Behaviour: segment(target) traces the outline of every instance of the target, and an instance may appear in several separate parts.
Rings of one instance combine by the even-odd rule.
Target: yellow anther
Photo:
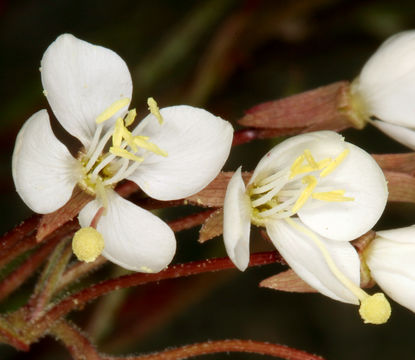
[[[124,123],[122,118],[118,118],[116,121],[113,134],[112,137],[112,143],[114,147],[120,147],[123,135],[124,129]]]
[[[377,324],[381,324],[386,323],[389,318],[391,314],[391,308],[389,303],[383,293],[376,293],[376,294],[369,296],[362,300],[360,305],[359,312],[361,316],[365,323]]]
[[[127,150],[115,147],[111,147],[109,151],[111,153],[117,156],[121,157],[137,162],[141,163],[144,159],[129,152]]]
[[[80,261],[91,262],[95,260],[102,252],[104,248],[104,241],[102,235],[95,229],[91,227],[85,227],[87,228],[82,228],[76,232],[73,238],[72,244],[72,248],[74,253]]]
[[[318,170],[321,170],[328,166],[332,161],[332,159],[331,158],[327,158],[322,160],[318,162],[317,161],[317,166]]]
[[[123,137],[127,143],[133,151],[135,153],[138,149],[137,145],[135,144],[134,137],[128,129],[124,128],[123,133]]]
[[[125,119],[125,126],[127,127],[131,125],[134,121],[137,113],[136,114],[136,109],[133,109],[129,111]]]
[[[327,192],[314,193],[312,194],[312,198],[319,200],[331,202],[339,202],[350,201],[354,201],[354,197],[346,197],[344,196],[345,190],[335,190]]]
[[[145,139],[142,138],[144,137],[137,136],[135,137],[134,138],[134,143],[138,146],[149,151],[161,156],[167,157],[168,155],[169,154],[165,151],[161,149],[156,145],[153,143],[149,142]]]
[[[310,150],[306,149],[305,151],[304,149],[304,155],[306,160],[313,169],[316,170],[318,169],[318,165],[314,158],[313,157]]]
[[[349,149],[345,149],[344,151],[333,160],[331,162],[320,174],[320,177],[324,177],[328,175],[334,171],[344,160],[346,158],[350,151]]]
[[[163,123],[163,118],[159,110],[159,108],[156,101],[155,102],[154,98],[151,97],[147,99],[147,103],[149,108],[149,110],[158,120],[160,125],[161,124]]]
[[[313,176],[305,176],[302,180],[302,182],[307,184],[307,187],[306,187],[298,198],[292,209],[292,213],[296,213],[306,202],[311,195],[313,191],[317,184],[317,179]]]
[[[298,170],[303,162],[305,158],[305,156],[304,155],[300,155],[300,156],[296,158],[296,159],[293,163],[290,170],[290,179],[295,177],[295,176],[299,174]]]
[[[130,99],[127,98],[123,98],[116,101],[111,105],[102,113],[96,118],[96,123],[98,124],[103,122],[109,119],[125,106],[126,106],[130,103]]]

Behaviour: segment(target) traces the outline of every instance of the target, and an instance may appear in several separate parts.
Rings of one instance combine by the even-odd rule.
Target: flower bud
[[[391,230],[378,232],[376,237],[365,252],[365,258],[368,266],[374,279],[384,292],[397,302],[415,312],[415,224],[413,226]]]
[[[351,96],[355,111],[365,122],[370,120],[372,124],[391,137],[412,149],[415,149],[415,113],[413,109],[413,104],[415,97],[415,31],[406,31],[397,34],[387,39],[365,64],[358,78],[353,81],[351,88]]]

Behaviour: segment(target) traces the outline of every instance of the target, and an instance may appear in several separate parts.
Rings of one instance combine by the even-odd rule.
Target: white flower
[[[372,124],[391,137],[412,149],[415,149],[415,113],[414,109],[415,95],[415,29],[399,33],[387,39],[365,64],[359,76],[352,84],[351,93],[353,102],[356,110],[365,121],[373,119]]]
[[[377,221],[384,209],[388,193],[385,179],[381,170],[371,156],[356,146],[343,141],[342,136],[330,131],[321,131],[293,137],[276,146],[260,160],[246,188],[242,179],[240,167],[235,173],[228,185],[224,205],[224,239],[227,252],[231,259],[240,270],[245,270],[249,261],[249,246],[250,224],[264,226],[272,242],[287,262],[297,274],[311,286],[327,296],[340,301],[356,304],[360,301],[367,306],[367,299],[372,299],[359,287],[360,279],[360,264],[358,255],[349,241],[367,232]],[[369,322],[377,322],[367,318],[362,315]]]
[[[372,242],[364,253],[365,259],[373,278],[382,289],[394,300],[414,312],[415,312],[415,225],[407,227],[391,230],[377,232],[377,236]]]
[[[97,197],[83,208],[79,216],[80,226],[96,228],[102,235],[105,245],[102,253],[106,258],[125,268],[138,271],[153,272],[159,271],[169,264],[175,252],[176,245],[174,234],[166,224],[153,214],[120,197],[113,189],[117,182],[124,179],[132,180],[151,197],[161,200],[170,200],[183,198],[200,191],[218,174],[229,154],[233,134],[233,130],[230,124],[204,110],[188,106],[174,106],[158,110],[157,105],[153,99],[149,99],[150,114],[142,120],[131,133],[128,129],[135,117],[135,110],[128,111],[132,92],[131,76],[124,61],[111,50],[84,42],[66,33],[56,39],[46,51],[41,62],[42,83],[50,105],[60,124],[72,135],[79,139],[83,146],[77,157],[73,157],[68,150],[53,134],[46,109],[35,113],[24,125],[18,135],[13,156],[13,177],[17,191],[24,201],[33,211],[44,214],[55,211],[67,202],[76,184]],[[75,251],[79,246],[85,260],[93,260],[91,253],[99,252],[103,245],[99,234],[91,237],[91,230],[80,233],[73,245]]]

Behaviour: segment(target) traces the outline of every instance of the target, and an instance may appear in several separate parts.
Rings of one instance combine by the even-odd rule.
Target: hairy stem
[[[136,273],[104,281],[65,298],[48,311],[46,314],[33,324],[32,329],[33,336],[40,336],[58,319],[78,307],[82,307],[85,303],[101,296],[111,291],[163,280],[190,276],[203,273],[229,269],[233,269],[235,265],[227,258],[217,258],[174,265],[161,272],[153,274],[148,274]],[[273,263],[281,261],[281,256],[276,252],[267,252],[263,253],[251,254],[250,266],[259,266]]]
[[[102,359],[95,348],[87,338],[81,333],[79,329],[75,327],[72,323],[65,321],[59,321],[55,326],[51,328],[50,333],[53,335],[63,343],[70,353],[74,360],[100,360]]]
[[[281,345],[249,340],[232,339],[232,340],[211,341],[189,345],[173,349],[166,350],[161,352],[148,355],[143,355],[135,357],[118,358],[112,357],[104,357],[105,360],[171,360],[187,359],[192,357],[209,354],[213,354],[225,352],[232,352],[251,353],[271,356],[289,360],[323,360],[323,358],[319,356],[307,353],[306,352]]]

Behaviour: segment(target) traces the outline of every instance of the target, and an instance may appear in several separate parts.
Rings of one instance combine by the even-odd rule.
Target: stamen
[[[304,149],[304,154],[305,158],[311,167],[315,170],[319,169],[318,168],[318,165],[312,155],[310,150],[306,149],[305,151]]]
[[[251,194],[260,194],[268,191],[275,187],[278,187],[278,185],[280,182],[284,182],[284,185],[287,181],[287,180],[282,178],[282,176],[278,176],[280,177],[276,177],[273,181],[269,182],[268,182],[264,185],[256,187],[255,187],[251,190]],[[280,175],[280,173],[277,174]]]
[[[156,101],[155,102],[154,98],[151,97],[147,99],[147,103],[149,107],[149,111],[158,119],[160,125],[161,124],[162,124],[164,120],[159,110],[159,108]]]
[[[344,151],[333,160],[332,161],[320,174],[320,177],[324,177],[328,175],[334,171],[344,160],[346,158],[350,151],[349,149],[345,149]]]
[[[141,163],[144,159],[144,158],[137,156],[131,153],[124,149],[113,147],[112,146],[109,150],[110,153],[114,155],[128,159],[136,162]]]
[[[123,158],[122,160],[121,158],[122,163],[118,170],[116,172],[113,176],[107,179],[103,182],[103,185],[106,186],[117,182],[125,178],[124,174],[127,168],[129,163],[129,159],[127,159]]]
[[[131,125],[134,121],[137,113],[136,114],[136,109],[133,109],[129,111],[125,119],[125,126],[127,127]]]
[[[305,176],[302,180],[302,182],[307,184],[307,186],[303,191],[297,200],[292,209],[292,213],[295,214],[302,207],[303,207],[306,202],[311,195],[313,191],[317,184],[317,179],[313,176]]]
[[[354,201],[354,197],[346,197],[344,196],[345,190],[335,190],[327,192],[314,193],[312,194],[312,198],[323,201],[334,202]]]
[[[112,143],[114,147],[120,147],[122,140],[124,128],[124,123],[122,118],[118,118],[116,121],[113,134],[112,137]]]
[[[88,160],[90,158],[94,151],[99,141],[103,126],[101,123],[100,125],[98,125],[96,130],[94,134],[94,136],[87,153],[85,156]]]
[[[102,138],[99,142],[94,151],[86,166],[85,167],[85,172],[89,172],[101,154],[106,144],[112,135],[112,129],[109,129]]]
[[[360,314],[365,323],[380,324],[384,323],[389,319],[391,312],[390,304],[382,293],[377,293],[371,296],[354,283],[346,276],[342,273],[334,262],[323,242],[311,231],[305,227],[299,224],[290,218],[286,218],[285,221],[291,226],[298,231],[309,237],[313,241],[320,251],[323,256],[325,261],[333,275],[348,289],[360,300],[361,304],[359,311]]]
[[[304,155],[300,155],[293,163],[290,170],[290,174],[289,178],[291,179],[298,175],[298,169],[304,161],[305,157]]]
[[[271,200],[286,184],[286,182],[280,182],[276,184],[272,190],[255,200],[252,201],[251,204],[253,207],[257,207],[265,204]]]
[[[116,101],[111,105],[102,113],[96,118],[96,123],[98,124],[103,122],[109,119],[125,106],[126,106],[130,103],[130,99],[127,98],[123,98]]]
[[[262,211],[258,214],[259,216],[264,217],[272,216],[273,215],[277,214],[279,215],[275,218],[282,218],[287,216],[291,216],[293,214],[289,211],[284,211],[287,209],[295,202],[296,197],[292,197],[278,205],[274,206],[270,209]],[[298,190],[297,193],[299,192]]]
[[[258,186],[262,186],[274,181],[275,180],[287,175],[287,171],[283,170],[284,171],[278,171],[272,175],[264,178],[258,182],[257,183],[256,185]]]
[[[138,146],[156,154],[161,156],[166,157],[168,156],[168,153],[165,151],[161,149],[156,145],[155,144],[148,141],[143,137],[139,136],[135,136],[137,137],[134,137],[134,143]]]

